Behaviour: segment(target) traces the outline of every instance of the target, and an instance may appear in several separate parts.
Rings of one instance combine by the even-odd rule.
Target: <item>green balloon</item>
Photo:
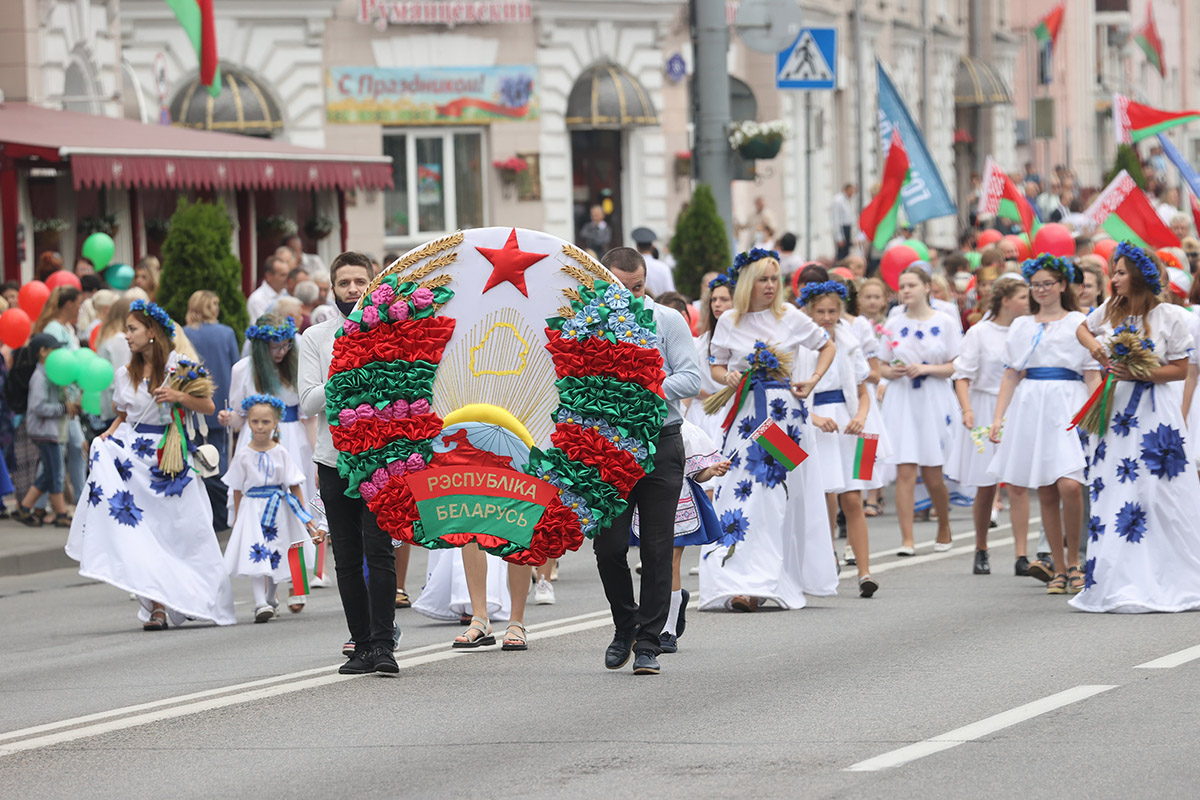
[[[101,395],[99,391],[86,391],[82,394],[81,401],[81,407],[86,413],[98,416],[102,414],[102,408]]]
[[[93,356],[80,366],[79,372],[76,381],[85,392],[99,392],[107,388],[112,382],[114,375],[114,369],[111,363],[105,359]]]
[[[968,251],[963,254],[972,268],[974,269],[978,269],[981,263],[982,254],[976,251]]]
[[[90,235],[85,241],[82,247],[82,254],[93,262],[94,268],[98,271],[102,271],[109,265],[115,250],[115,245],[112,238],[108,234],[101,232],[97,232]]]
[[[930,253],[927,246],[921,241],[914,239],[904,240],[903,244],[912,248],[919,256],[921,260],[929,262]]]
[[[111,267],[105,271],[104,277],[111,288],[121,291],[129,288],[134,280],[134,268],[126,264],[119,264]]]
[[[59,386],[66,386],[74,382],[79,372],[79,364],[68,350],[59,348],[49,354],[45,362],[45,368],[47,375],[51,382]]]
[[[82,347],[71,352],[72,356],[81,367],[97,356],[90,348]]]

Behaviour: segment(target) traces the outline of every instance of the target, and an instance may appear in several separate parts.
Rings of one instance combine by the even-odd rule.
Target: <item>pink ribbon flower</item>
[[[385,488],[391,477],[385,467],[380,467],[373,473],[371,481],[379,490]]]
[[[341,409],[338,413],[338,420],[340,425],[345,426],[353,425],[357,421],[358,417],[357,412],[353,409],[346,408],[348,409]]]
[[[369,501],[373,499],[378,494],[380,490],[370,482],[364,482],[359,485],[359,489],[360,493],[364,500]]]
[[[405,399],[398,399],[391,405],[393,412],[393,419],[404,419],[410,417],[410,405]]]
[[[414,453],[406,459],[407,472],[414,472],[422,470],[426,468],[426,463],[423,457],[420,453]]]
[[[374,306],[368,305],[362,309],[362,321],[367,324],[369,328],[377,327],[380,322],[380,317],[378,309]]]
[[[420,416],[430,413],[430,405],[428,400],[422,398],[409,403],[409,411],[412,416]]]
[[[385,283],[380,286],[372,293],[371,298],[372,302],[377,305],[389,306],[395,301],[395,294],[393,288],[389,285]]]
[[[359,331],[359,325],[348,319],[343,322],[343,332],[348,335]]]
[[[425,288],[419,288],[411,295],[414,305],[419,309],[423,309],[432,305],[434,297],[432,290]]]
[[[389,318],[396,322],[402,322],[408,319],[410,312],[408,302],[402,299],[392,304],[388,310]]]

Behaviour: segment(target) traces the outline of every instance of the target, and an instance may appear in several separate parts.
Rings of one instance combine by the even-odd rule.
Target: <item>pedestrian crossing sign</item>
[[[830,90],[836,88],[836,68],[837,30],[833,28],[802,28],[794,44],[777,55],[776,87],[782,89]]]

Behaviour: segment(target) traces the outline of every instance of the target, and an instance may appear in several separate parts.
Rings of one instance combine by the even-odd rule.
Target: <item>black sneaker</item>
[[[660,636],[660,648],[663,653],[676,653],[678,650],[677,637],[678,636],[664,632]]]
[[[681,602],[677,617],[676,630],[676,638],[682,637],[686,626],[686,608],[690,600],[690,593],[685,589],[681,589]]]
[[[1016,559],[1014,567],[1014,574],[1017,576],[1028,576],[1030,564],[1029,559],[1025,556],[1021,556]]]
[[[395,659],[392,653],[392,649],[390,645],[377,645],[372,652],[373,663],[373,672],[380,673],[395,674],[399,672],[399,668]]]
[[[374,671],[375,659],[375,650],[367,645],[356,646],[353,656],[339,668],[339,674],[355,675],[368,673]]]
[[[973,573],[977,575],[990,575],[990,564],[988,550],[977,550],[974,558]]]
[[[636,631],[623,632],[617,631],[605,654],[605,665],[607,669],[614,670],[623,668],[628,662],[632,655],[632,645],[636,635]]]
[[[634,662],[634,666],[633,670],[635,675],[655,675],[660,674],[660,666],[655,655],[649,651],[644,650],[637,652]]]

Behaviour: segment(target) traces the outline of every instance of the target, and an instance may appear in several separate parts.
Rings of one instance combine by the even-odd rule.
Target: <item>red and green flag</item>
[[[213,97],[220,94],[220,79],[215,32],[215,23],[213,9],[213,0],[165,0],[183,28],[196,52],[199,65],[200,82]]]
[[[986,162],[977,214],[981,216],[996,216],[1019,222],[1022,230],[1031,245],[1033,236],[1042,225],[1028,200],[1018,188],[1015,183],[989,156]]]
[[[1034,30],[1034,34],[1040,43],[1052,47],[1056,44],[1064,16],[1064,3],[1060,2],[1048,13],[1040,19]]]
[[[872,242],[873,247],[881,252],[895,234],[898,213],[902,203],[901,190],[908,180],[909,172],[909,161],[898,128],[893,133],[885,163],[884,172],[880,188],[876,195],[860,214],[859,227]]]
[[[878,444],[878,434],[863,434],[858,437],[855,456],[853,478],[857,480],[868,481],[872,480]]]
[[[291,545],[288,552],[288,561],[292,585],[292,594],[297,597],[309,594],[310,590],[306,561],[302,542]]]
[[[768,419],[754,431],[751,437],[758,444],[788,471],[792,471],[808,457],[808,453],[789,437],[784,430],[772,420]]]
[[[1116,142],[1121,143],[1135,143],[1160,133],[1172,127],[1200,120],[1200,110],[1170,111],[1153,108],[1133,101],[1120,94],[1114,95],[1113,112]]]
[[[1137,32],[1134,37],[1135,43],[1142,49],[1151,65],[1155,67],[1161,77],[1165,78],[1166,72],[1162,41],[1157,31],[1153,17],[1152,4],[1147,4],[1147,21],[1144,27]]]
[[[1139,188],[1127,171],[1122,170],[1100,194],[1084,214],[1091,224],[1102,228],[1117,241],[1127,240],[1143,248],[1156,250],[1163,247],[1180,247],[1179,239],[1162,220],[1143,192]]]
[[[1190,206],[1193,218],[1197,231],[1200,231],[1200,201],[1198,201],[1195,195],[1189,194]]]

